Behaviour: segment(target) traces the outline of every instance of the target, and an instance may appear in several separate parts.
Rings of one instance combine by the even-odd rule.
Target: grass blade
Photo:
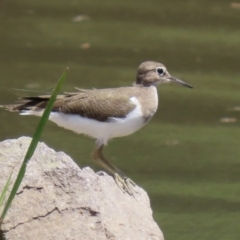
[[[4,200],[8,189],[10,184],[10,182],[12,175],[13,172],[10,173],[12,174],[10,174],[6,183],[3,190],[2,191],[0,197],[0,208],[2,205]]]
[[[0,226],[13,200],[22,181],[26,171],[26,167],[28,162],[31,158],[36,148],[41,135],[43,131],[49,116],[55,100],[57,95],[60,90],[69,70],[68,68],[67,68],[60,78],[58,83],[54,91],[53,92],[51,97],[40,120],[36,130],[33,136],[33,138],[28,149],[20,169],[17,177],[15,181],[10,194],[4,207],[0,220]]]

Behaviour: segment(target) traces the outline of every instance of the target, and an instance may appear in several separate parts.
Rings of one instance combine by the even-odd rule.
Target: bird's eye
[[[163,76],[165,74],[165,70],[163,68],[159,67],[158,69],[157,67],[157,71],[160,76]]]

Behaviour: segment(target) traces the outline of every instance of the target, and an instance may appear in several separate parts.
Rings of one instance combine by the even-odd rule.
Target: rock
[[[43,143],[39,143],[34,155],[28,164],[26,173],[22,183],[2,225],[2,230],[6,240],[36,240],[41,239],[48,240],[106,240],[163,240],[163,234],[153,219],[149,199],[145,191],[137,186],[138,193],[133,197],[128,194],[122,192],[115,183],[112,177],[103,172],[95,173],[88,167],[80,169],[74,161],[63,152],[56,152],[48,147]],[[12,185],[31,139],[27,137],[22,137],[16,140],[7,140],[0,143],[0,167],[1,171],[0,180],[0,191],[1,191],[12,169],[13,170]]]

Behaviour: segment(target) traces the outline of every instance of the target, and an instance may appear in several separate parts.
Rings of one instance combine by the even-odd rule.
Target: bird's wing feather
[[[87,118],[96,119],[100,121],[108,121],[112,117],[119,118],[123,118],[137,106],[130,100],[132,94],[131,90],[127,87],[125,88],[114,88],[109,91],[109,89],[95,89],[91,90],[79,89],[78,88],[79,92],[67,93],[62,94],[64,95],[58,95],[53,107],[52,111],[59,112],[74,114],[77,114]],[[1,106],[10,111],[29,111],[27,110],[38,111],[43,109],[46,107],[47,103],[51,96],[49,95],[43,95],[35,97],[27,97],[19,99],[16,104]]]
[[[55,102],[55,106],[60,105],[59,110],[65,113],[78,114],[84,117],[96,119],[100,121],[108,121],[112,117],[119,118],[123,118],[137,106],[133,103],[132,103],[130,99],[131,96],[127,89],[118,88],[120,89],[113,89],[112,88],[110,92],[109,89],[102,89],[84,90],[77,93],[77,94],[73,93],[65,96],[66,97]]]

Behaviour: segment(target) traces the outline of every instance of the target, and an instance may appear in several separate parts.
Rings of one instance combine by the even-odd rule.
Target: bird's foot
[[[129,195],[133,196],[135,195],[133,194],[138,192],[133,188],[137,185],[129,178],[120,176],[118,173],[115,173],[114,176],[115,181],[118,186],[123,192],[127,192]]]

